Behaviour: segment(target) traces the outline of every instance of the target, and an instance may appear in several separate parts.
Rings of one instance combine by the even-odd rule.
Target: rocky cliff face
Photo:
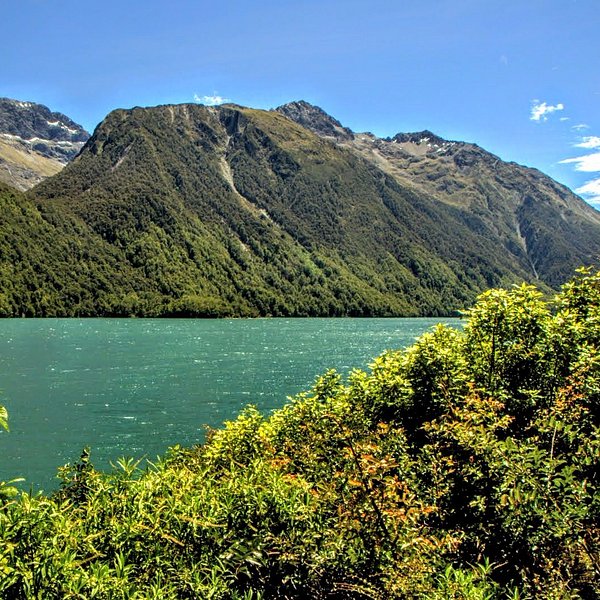
[[[56,173],[80,151],[89,135],[82,127],[63,114],[51,111],[45,106],[35,103],[4,98],[0,98],[0,179],[22,190],[28,189],[45,178]]]
[[[281,106],[274,110],[295,122],[312,131],[321,137],[330,138],[340,141],[353,140],[354,134],[350,129],[343,127],[339,121],[329,115],[319,107],[310,104],[304,101],[296,101]]]

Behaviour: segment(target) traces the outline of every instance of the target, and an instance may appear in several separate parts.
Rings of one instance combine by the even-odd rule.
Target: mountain
[[[44,105],[0,97],[0,180],[22,190],[28,189],[46,177],[58,173],[79,151],[90,136],[82,127],[63,114],[51,111]]]
[[[17,234],[18,226],[8,226],[4,209],[0,229],[6,231],[0,256],[0,286],[6,314],[240,316],[442,315],[462,309],[484,288],[526,281],[536,282],[544,289],[557,285],[580,264],[594,262],[600,254],[600,223],[597,213],[569,191],[538,172],[501,161],[473,145],[447,142],[428,134],[407,134],[386,140],[351,132],[319,108],[300,102],[270,112],[237,106],[174,105],[114,111],[100,124],[73,162],[23,196],[6,189],[3,194],[17,220],[20,210],[31,212],[30,229]]]
[[[352,135],[332,135],[330,117],[320,109],[303,102],[294,102],[278,108],[278,112],[309,128],[315,133],[355,152],[396,180],[399,185],[425,195],[460,212],[462,220],[470,229],[500,245],[503,251],[511,254],[534,278],[556,287],[568,278],[577,264],[593,264],[599,257],[598,227],[600,223],[600,213],[563,186],[537,170],[504,161],[474,144],[446,140],[428,131],[398,134],[391,138],[381,139],[369,133],[355,134],[336,121],[336,127]]]
[[[340,122],[329,115],[322,109],[307,102],[300,100],[283,105],[274,110],[322,137],[340,141],[354,140],[354,133],[349,129],[342,126]]]

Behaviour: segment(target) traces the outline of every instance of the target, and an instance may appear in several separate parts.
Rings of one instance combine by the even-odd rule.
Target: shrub
[[[346,382],[333,370],[320,377],[310,391],[300,394],[268,418],[251,406],[219,430],[212,432],[202,447],[172,449],[166,457],[142,470],[134,460],[120,459],[110,473],[96,472],[85,452],[80,463],[63,470],[63,488],[51,497],[22,495],[0,505],[0,595],[4,598],[313,598],[318,599],[481,598],[600,598],[600,496],[598,492],[600,357],[600,275],[583,270],[550,302],[529,286],[486,292],[469,312],[465,331],[438,326],[405,351],[389,352],[374,360],[369,371],[354,370]]]

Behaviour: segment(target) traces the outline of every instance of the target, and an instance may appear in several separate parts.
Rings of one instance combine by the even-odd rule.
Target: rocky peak
[[[79,151],[89,137],[89,133],[68,117],[61,113],[51,111],[45,106],[40,104],[5,98],[0,98],[0,139],[27,152],[33,152],[60,162],[65,163],[72,159]]]
[[[423,131],[417,131],[410,133],[398,133],[392,138],[387,138],[387,141],[398,144],[415,144],[418,146],[425,146],[434,151],[442,149],[447,149],[456,144],[456,142],[451,142],[433,133],[427,129]]]
[[[63,114],[51,111],[45,106],[36,103],[4,98],[0,98],[0,180],[20,190],[27,190],[44,179],[58,172],[77,155],[89,137],[88,133],[79,125]]]
[[[355,136],[350,129],[343,127],[339,121],[329,115],[319,107],[302,100],[285,104],[275,109],[276,111],[302,126],[312,131],[321,137],[332,138],[339,141],[346,140],[352,140]]]
[[[389,140],[390,141],[398,143],[411,143],[419,145],[425,144],[432,148],[443,147],[453,143],[446,140],[440,137],[428,130],[424,130],[420,132],[399,133]]]

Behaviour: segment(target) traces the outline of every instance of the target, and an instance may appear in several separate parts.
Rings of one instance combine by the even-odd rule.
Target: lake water
[[[206,426],[217,427],[251,402],[266,412],[284,405],[287,397],[309,388],[319,374],[332,367],[346,374],[354,367],[364,368],[382,351],[411,345],[415,338],[438,322],[458,323],[458,319],[257,319],[253,320],[75,319],[0,319],[0,401],[9,411],[10,434],[0,430],[0,481],[25,476],[25,488],[51,490],[57,488],[56,467],[78,460],[83,446],[91,446],[93,465],[103,469],[122,455],[153,458],[175,444],[190,445],[203,441]]]

